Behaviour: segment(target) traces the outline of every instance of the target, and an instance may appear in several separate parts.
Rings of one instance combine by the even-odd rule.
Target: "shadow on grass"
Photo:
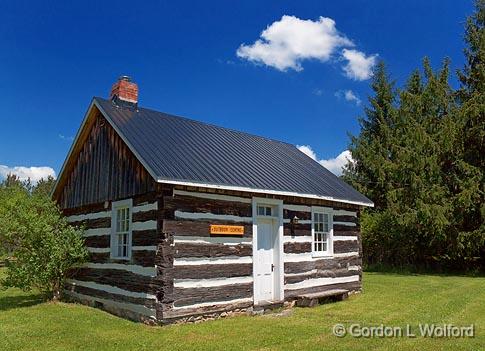
[[[6,311],[11,309],[28,307],[36,305],[45,302],[43,295],[39,294],[32,294],[25,296],[10,296],[0,297],[0,311]]]

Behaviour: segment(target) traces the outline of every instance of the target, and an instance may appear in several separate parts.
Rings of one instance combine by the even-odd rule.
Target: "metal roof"
[[[119,106],[108,100],[96,97],[94,103],[109,121],[135,155],[158,182],[230,189],[320,198],[369,206],[374,206],[371,201],[318,163],[297,149],[294,145],[217,126],[140,107],[136,109]]]

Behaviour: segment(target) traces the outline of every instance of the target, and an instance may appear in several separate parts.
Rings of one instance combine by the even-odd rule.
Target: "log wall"
[[[173,266],[172,270],[173,284],[172,297],[167,300],[168,304],[162,304],[160,314],[165,323],[196,314],[203,314],[252,306],[253,297],[252,260],[252,207],[250,198],[186,191],[175,189],[172,194],[163,197],[164,207],[163,232],[173,236]],[[244,236],[210,236],[210,224],[244,225]]]
[[[152,192],[133,197],[132,220],[132,256],[130,260],[110,259],[111,208],[111,201],[105,209],[104,204],[66,210],[67,218],[71,224],[85,227],[84,237],[89,254],[88,263],[72,271],[65,287],[65,292],[69,297],[96,307],[100,307],[112,313],[137,321],[156,322],[157,296],[161,289],[161,283],[157,275],[156,263],[159,245],[163,245],[162,236],[158,234],[158,220],[159,212],[157,193]]]
[[[174,192],[163,197],[163,226],[161,231],[173,237],[173,246],[170,254],[173,259],[170,270],[173,284],[165,303],[160,306],[159,316],[165,323],[192,315],[224,311],[237,308],[244,308],[253,305],[252,224],[252,196],[265,197],[260,194],[217,192],[205,192],[198,188],[175,187]],[[358,221],[358,209],[343,208],[332,204],[334,211],[334,254],[332,258],[316,258],[312,256],[311,243],[311,205],[323,206],[321,202],[308,200],[303,205],[300,198],[296,203],[286,202],[294,199],[283,197],[271,197],[283,199],[284,240],[284,291],[286,300],[294,299],[300,293],[322,291],[338,287],[356,291],[361,289],[361,254],[360,229]],[[245,226],[244,236],[210,236],[210,224],[228,224]],[[292,232],[289,222],[296,214],[301,219]]]
[[[357,291],[361,290],[362,272],[362,260],[360,228],[358,218],[358,209],[345,209],[336,205],[332,205],[333,211],[333,243],[334,253],[332,257],[312,257],[311,208],[312,203],[309,201],[308,205],[284,203],[283,207],[284,227],[284,294],[286,300],[293,299],[300,294],[311,292],[318,292],[338,288],[347,289],[351,291]],[[290,221],[296,215],[300,220],[291,232]]]

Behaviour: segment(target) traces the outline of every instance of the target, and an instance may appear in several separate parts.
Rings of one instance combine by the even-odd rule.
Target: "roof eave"
[[[306,198],[323,200],[336,202],[360,206],[365,207],[374,207],[374,202],[364,202],[344,199],[340,199],[328,196],[319,195],[315,194],[309,194],[294,192],[255,188],[238,186],[214,184],[208,183],[186,181],[182,181],[170,179],[158,178],[157,181],[158,183],[167,184],[178,185],[216,189],[237,191],[259,193],[275,195],[286,196],[290,196]]]

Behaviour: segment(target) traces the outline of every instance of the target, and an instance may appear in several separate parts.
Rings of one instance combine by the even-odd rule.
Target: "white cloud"
[[[360,81],[369,79],[372,75],[372,68],[376,63],[378,54],[366,56],[365,53],[361,52],[357,50],[349,49],[343,49],[342,54],[343,58],[347,60],[347,64],[343,68],[346,76],[349,78]]]
[[[348,162],[353,162],[351,154],[349,150],[346,150],[342,152],[335,158],[324,160],[325,159],[319,160],[316,154],[313,150],[309,145],[297,145],[297,148],[308,156],[320,163],[323,166],[333,173],[338,176],[341,175],[344,167]]]
[[[314,160],[317,160],[316,154],[309,145],[297,145],[297,148],[302,152]]]
[[[353,161],[351,154],[349,150],[346,150],[342,152],[335,158],[331,158],[327,160],[320,160],[319,163],[333,173],[337,175],[341,175],[344,167],[348,163]]]
[[[338,90],[335,94],[335,96],[339,98],[343,98],[347,101],[355,103],[356,105],[360,105],[361,103],[361,101],[359,97],[351,90]]]
[[[9,167],[5,165],[0,165],[0,178],[6,178],[10,174],[16,174],[21,181],[29,179],[34,183],[37,183],[40,179],[49,177],[49,175],[55,178],[56,176],[54,169],[50,167],[25,167],[21,166]]]
[[[62,134],[58,134],[59,138],[63,140],[72,141],[74,140],[74,137],[72,136],[66,136]]]
[[[314,89],[313,92],[314,95],[318,96],[322,96],[323,94],[323,90],[321,89]]]
[[[251,45],[242,44],[237,51],[237,56],[256,63],[262,63],[282,71],[293,69],[297,71],[302,71],[301,61],[308,59],[315,59],[323,62],[328,61],[337,48],[342,47],[349,47],[353,46],[353,42],[337,31],[334,20],[330,18],[320,17],[317,21],[307,20],[303,20],[293,16],[284,15],[279,21],[275,21],[270,25],[261,33],[260,38]]]

